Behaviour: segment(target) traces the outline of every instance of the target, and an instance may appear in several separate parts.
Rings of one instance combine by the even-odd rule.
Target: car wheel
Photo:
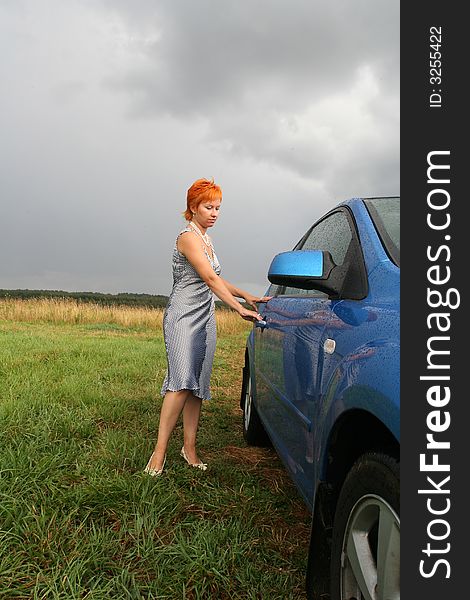
[[[245,366],[244,372],[242,394],[243,424],[243,433],[245,441],[250,445],[257,446],[265,446],[269,445],[269,440],[262,423],[253,400],[253,394],[252,381],[248,363]]]
[[[334,519],[331,560],[331,600],[400,600],[400,572],[399,463],[394,459],[384,454],[372,453],[363,456],[356,462],[348,474],[340,492]]]

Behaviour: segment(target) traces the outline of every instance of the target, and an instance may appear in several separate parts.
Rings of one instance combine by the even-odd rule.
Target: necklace
[[[209,237],[207,233],[206,234],[202,234],[202,233],[196,225],[191,221],[190,220],[189,225],[194,232],[199,236],[208,247],[212,247],[212,245]]]

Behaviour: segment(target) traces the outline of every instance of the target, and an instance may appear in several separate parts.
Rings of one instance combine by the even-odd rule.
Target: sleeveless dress
[[[172,260],[173,286],[163,318],[163,331],[167,357],[167,372],[161,390],[162,397],[168,391],[191,390],[196,397],[210,400],[210,380],[216,343],[215,302],[212,292],[185,256],[179,252],[175,243]],[[221,268],[214,251],[212,259],[201,241],[205,253],[211,266],[217,275],[220,275]],[[193,230],[188,226],[179,233],[177,240],[181,234]]]

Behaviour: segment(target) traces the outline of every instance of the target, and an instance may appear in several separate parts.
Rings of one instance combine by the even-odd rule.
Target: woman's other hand
[[[255,296],[249,293],[244,293],[243,298],[247,304],[248,304],[257,311],[257,303],[265,303],[269,301],[272,297],[270,296],[265,296],[261,297]]]

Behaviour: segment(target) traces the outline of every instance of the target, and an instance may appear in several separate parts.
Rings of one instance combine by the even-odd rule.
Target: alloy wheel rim
[[[248,428],[251,416],[252,402],[251,383],[251,379],[252,378],[248,377],[245,396],[244,413],[244,419],[245,429]]]
[[[344,534],[341,559],[341,600],[400,600],[400,520],[397,514],[387,501],[376,495],[366,495],[358,500],[350,513]]]

